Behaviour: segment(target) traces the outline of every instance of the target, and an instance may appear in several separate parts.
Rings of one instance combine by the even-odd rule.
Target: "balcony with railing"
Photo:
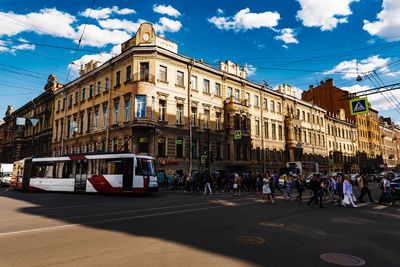
[[[132,83],[139,82],[147,82],[155,84],[155,75],[149,73],[143,72],[138,72],[140,73],[135,73],[132,77],[131,81]]]

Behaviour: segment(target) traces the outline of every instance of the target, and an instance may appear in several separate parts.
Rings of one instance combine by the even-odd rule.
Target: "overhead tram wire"
[[[88,21],[89,18],[93,9],[94,4],[96,0],[92,0],[92,1],[88,15],[86,17],[83,29],[77,45],[73,54],[71,62],[69,65],[67,76],[65,81],[65,85],[67,83],[71,72],[72,66],[72,64],[75,59],[76,54],[81,44],[82,39],[84,35]]]

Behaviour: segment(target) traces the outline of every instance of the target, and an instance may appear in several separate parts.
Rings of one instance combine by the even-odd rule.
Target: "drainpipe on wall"
[[[110,80],[109,89],[109,93],[108,104],[107,108],[108,108],[107,112],[108,112],[107,116],[106,135],[105,152],[108,152],[109,150],[109,137],[110,127],[110,123],[111,115],[110,117],[111,105],[111,97],[113,85],[113,72],[112,74],[113,68],[110,60],[109,65]]]
[[[194,65],[194,61],[192,58],[190,61],[190,64],[187,65],[188,73],[188,80],[187,85],[188,95],[187,93],[188,99],[188,108],[189,128],[189,174],[193,173],[192,172],[193,159],[192,156],[192,141],[193,135],[192,130],[191,111],[191,77],[192,69]]]

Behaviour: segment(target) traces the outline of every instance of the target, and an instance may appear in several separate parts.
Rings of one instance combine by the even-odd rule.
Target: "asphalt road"
[[[281,199],[275,204],[262,204],[254,193],[245,194],[239,197],[228,194],[210,195],[187,195],[180,192],[162,192],[152,197],[129,197],[125,196],[49,193],[26,193],[0,189],[0,266],[184,266],[338,266],[321,260],[320,255],[326,253],[340,253],[359,257],[367,263],[363,266],[400,266],[399,242],[400,209],[368,203],[357,209],[339,207],[328,203],[324,209],[295,202]]]

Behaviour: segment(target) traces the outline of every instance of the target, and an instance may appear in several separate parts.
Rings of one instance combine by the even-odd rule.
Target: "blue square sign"
[[[350,100],[350,107],[351,115],[357,115],[366,113],[369,111],[369,107],[367,97],[362,97],[364,98],[359,98]]]

